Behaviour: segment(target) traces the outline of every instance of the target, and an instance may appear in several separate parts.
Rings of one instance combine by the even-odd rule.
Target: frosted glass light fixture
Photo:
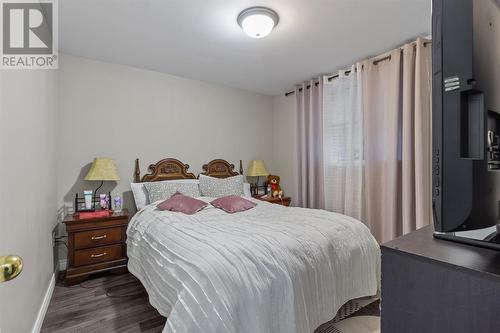
[[[266,7],[252,7],[244,10],[238,15],[237,21],[240,26],[247,35],[253,38],[261,38],[265,37],[270,34],[273,29],[279,22],[279,17],[277,13],[273,10]]]

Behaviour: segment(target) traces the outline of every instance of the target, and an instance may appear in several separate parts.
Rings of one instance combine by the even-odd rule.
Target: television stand
[[[428,226],[382,245],[381,332],[388,333],[416,333],[429,332],[444,333],[499,332],[500,322],[500,251],[436,239],[433,235],[433,226]]]

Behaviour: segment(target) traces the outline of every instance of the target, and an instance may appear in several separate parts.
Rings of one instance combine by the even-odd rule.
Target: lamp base
[[[261,177],[257,176],[257,181],[254,185],[254,193],[253,193],[254,195],[258,195],[259,182],[260,178]]]

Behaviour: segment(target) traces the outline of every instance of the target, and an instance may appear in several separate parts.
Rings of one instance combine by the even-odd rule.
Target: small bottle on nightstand
[[[120,195],[118,194],[116,194],[114,198],[114,211],[117,212],[121,212],[122,210],[122,199]]]

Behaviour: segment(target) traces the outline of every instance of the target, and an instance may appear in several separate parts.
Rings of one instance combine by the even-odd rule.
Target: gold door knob
[[[0,256],[0,283],[11,280],[17,277],[21,272],[23,268],[23,263],[22,259],[18,256],[12,255],[6,256]]]

